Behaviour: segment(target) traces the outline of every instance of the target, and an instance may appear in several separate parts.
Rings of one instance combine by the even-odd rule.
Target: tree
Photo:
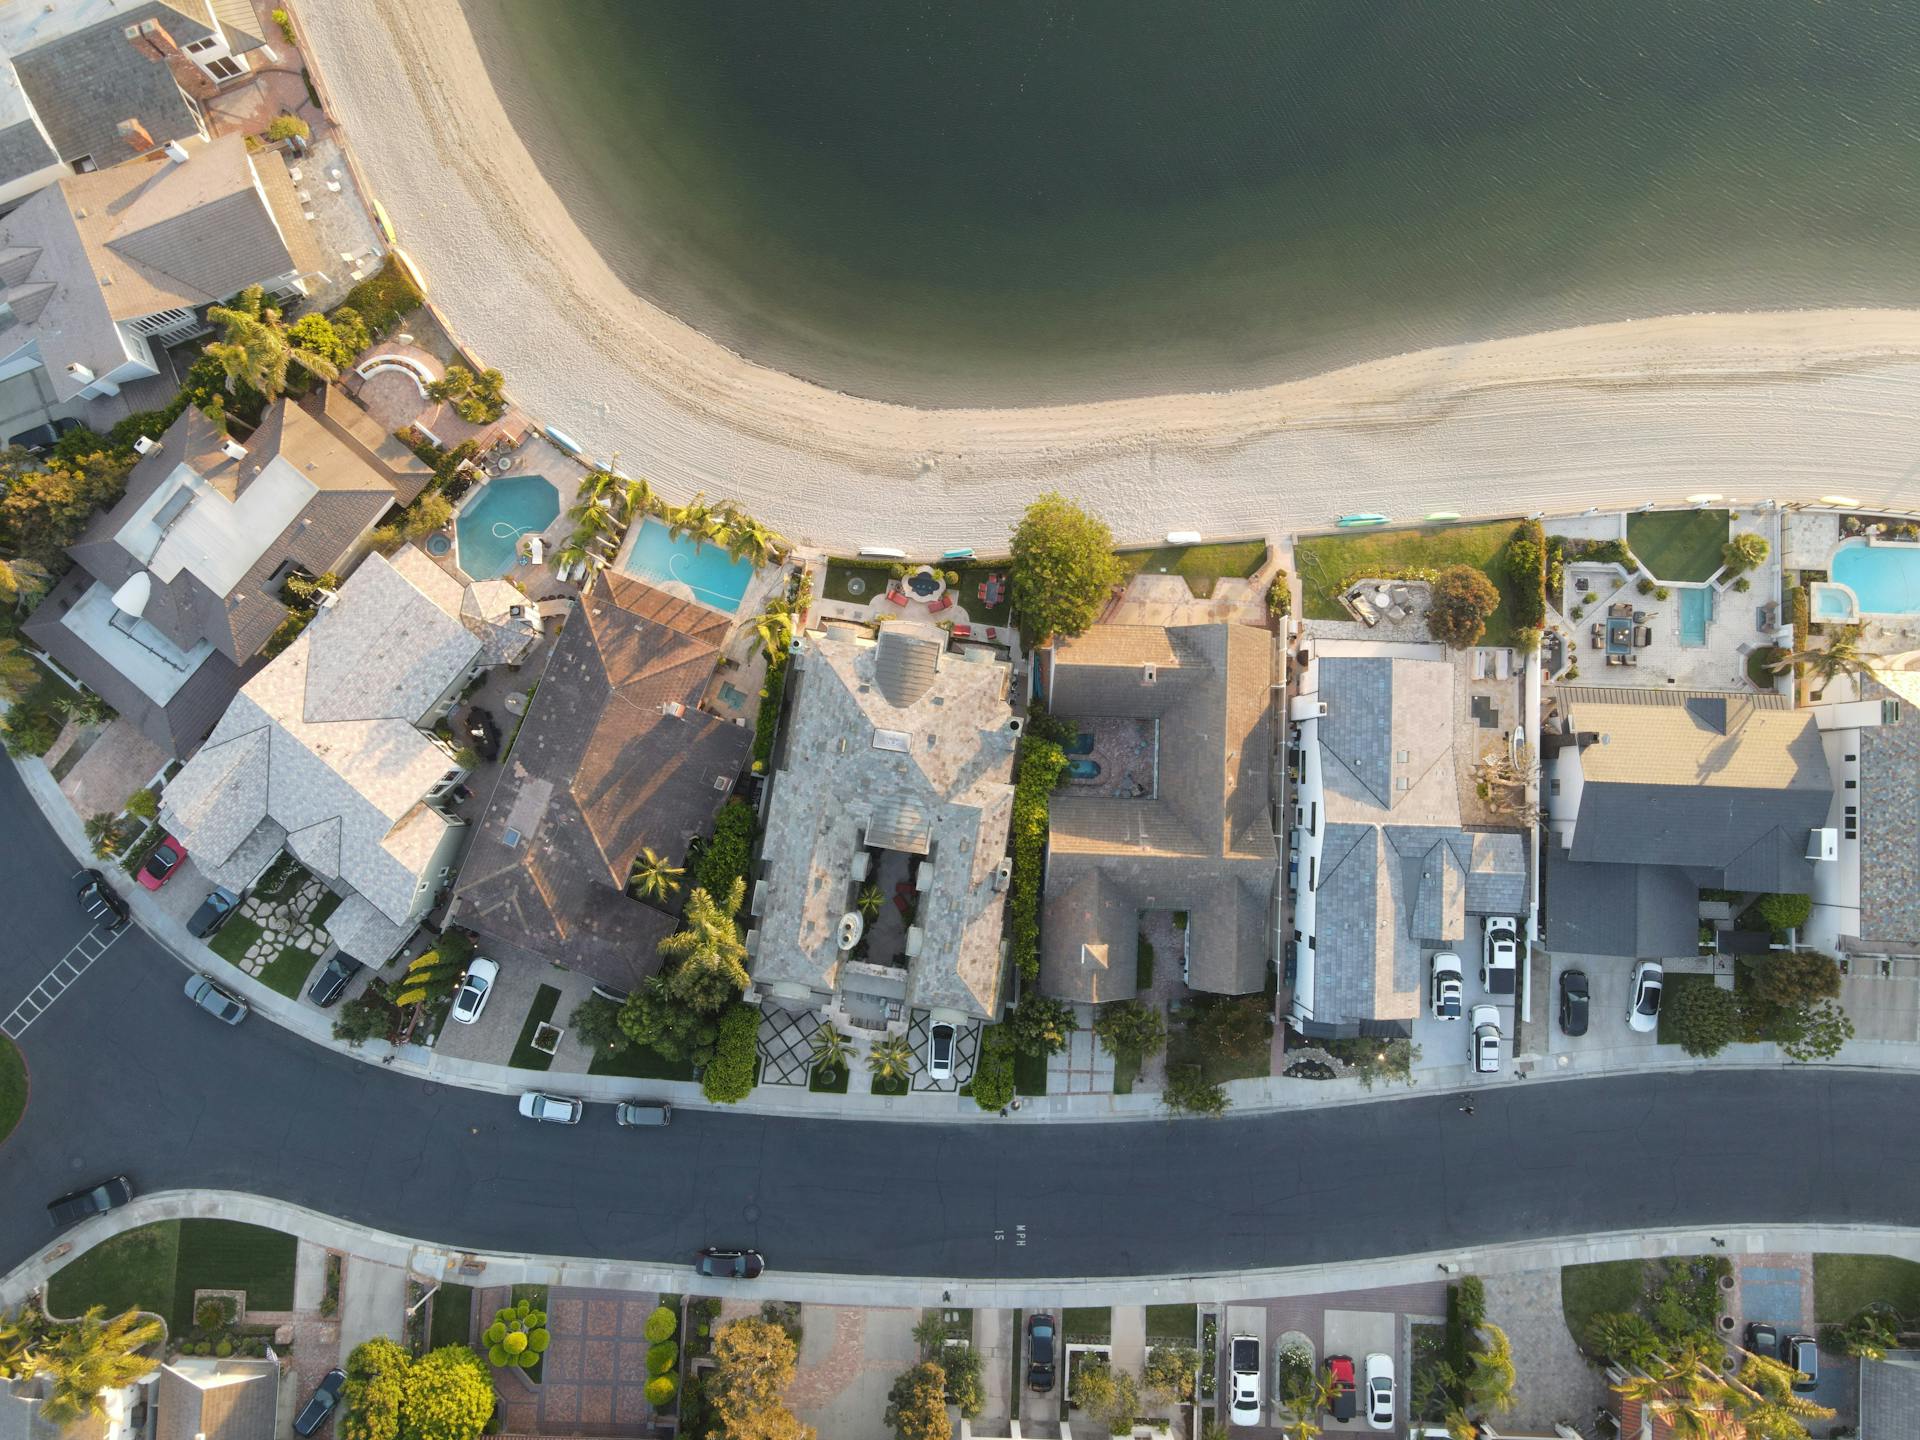
[[[1788,1012],[1777,1022],[1776,1035],[1783,1051],[1792,1059],[1801,1062],[1833,1058],[1855,1034],[1855,1028],[1849,1016],[1830,1000],[1815,1006],[1802,1006]]]
[[[1753,960],[1747,971],[1748,986],[1756,998],[1771,1006],[1787,1008],[1838,997],[1841,977],[1837,962],[1828,956],[1810,951],[1774,952]]]
[[[794,621],[792,615],[783,609],[770,608],[755,621],[756,634],[763,652],[770,660],[775,654],[784,654],[792,643],[794,632]]]
[[[539,1363],[550,1342],[546,1313],[535,1308],[528,1299],[523,1298],[514,1304],[497,1311],[493,1322],[483,1334],[488,1363],[497,1368],[511,1366],[530,1370]]]
[[[878,914],[885,903],[883,894],[876,884],[868,883],[862,886],[856,898],[856,906],[864,918],[870,923]]]
[[[757,569],[768,563],[778,543],[779,536],[750,516],[728,506],[724,518],[722,535],[730,557],[736,561],[746,559]]]
[[[1217,1117],[1228,1108],[1229,1101],[1221,1085],[1206,1080],[1200,1066],[1196,1065],[1169,1066],[1165,1085],[1162,1092],[1163,1103],[1173,1112]]]
[[[991,1025],[983,1028],[972,1086],[972,1094],[978,1108],[989,1112],[1005,1109],[1015,1097],[1014,1063],[1011,1043],[1004,1033],[1005,1025]]]
[[[927,1311],[915,1325],[912,1334],[922,1358],[938,1358],[943,1353],[949,1333],[947,1321],[939,1311]]]
[[[1743,532],[1732,537],[1723,547],[1723,564],[1730,574],[1737,574],[1754,569],[1764,563],[1770,552],[1769,542],[1761,535],[1750,532]]]
[[[0,695],[10,703],[19,701],[40,682],[41,675],[38,666],[14,637],[0,635]]]
[[[483,425],[498,419],[504,412],[503,377],[498,370],[484,369],[478,375],[458,363],[448,365],[443,378],[426,386],[428,399],[450,403],[459,417],[472,424]]]
[[[1774,662],[1772,668],[1777,672],[1792,670],[1810,675],[1817,682],[1813,688],[1822,690],[1837,678],[1871,672],[1875,658],[1866,654],[1861,648],[1862,627],[1856,624],[1841,627],[1828,633],[1826,646],[1791,651]]]
[[[1194,1382],[1199,1363],[1198,1353],[1192,1347],[1183,1345],[1155,1345],[1146,1359],[1142,1378],[1147,1390],[1163,1397],[1168,1404],[1187,1403],[1193,1398]]]
[[[942,1362],[946,1378],[945,1400],[958,1407],[962,1416],[969,1419],[977,1418],[983,1410],[986,1402],[981,1355],[970,1346],[944,1348]]]
[[[723,1435],[738,1440],[768,1440],[802,1437],[813,1440],[814,1430],[800,1424],[782,1404],[783,1393],[793,1379],[797,1348],[783,1326],[757,1318],[744,1318],[719,1327],[713,1335],[713,1357],[717,1366],[706,1381],[705,1392]]]
[[[35,1303],[30,1300],[11,1316],[0,1309],[0,1379],[23,1379],[32,1372],[34,1348],[46,1331],[48,1322]]]
[[[103,450],[84,455],[58,455],[45,461],[18,447],[0,452],[0,546],[16,569],[26,560],[48,575],[69,568],[65,549],[77,540],[97,510],[120,499],[134,458],[132,453]]]
[[[1166,1022],[1159,1006],[1146,1004],[1137,1000],[1126,1000],[1103,1005],[1098,1009],[1093,1027],[1094,1032],[1109,1052],[1115,1055],[1128,1054],[1141,1061],[1164,1049],[1167,1033]]]
[[[476,1440],[491,1418],[497,1399],[488,1369],[477,1354],[465,1345],[450,1345],[435,1349],[411,1364],[403,1374],[400,1440]]]
[[[316,311],[299,317],[287,331],[287,338],[290,343],[314,354],[325,357],[337,367],[347,365],[358,351],[349,348],[338,330],[328,317]]]
[[[266,303],[263,290],[257,285],[246,288],[230,305],[210,307],[207,317],[222,328],[222,340],[206,344],[203,353],[219,366],[230,394],[243,386],[270,400],[285,392],[290,365],[296,365],[323,379],[335,379],[339,369],[328,357],[292,343],[280,320],[280,312]]]
[[[1478,1327],[1478,1342],[1471,1354],[1469,1371],[1460,1381],[1469,1413],[1490,1411],[1502,1413],[1513,1408],[1516,1396],[1517,1378],[1509,1339],[1500,1327],[1483,1321]]]
[[[1586,1338],[1587,1347],[1601,1358],[1623,1367],[1642,1368],[1660,1352],[1660,1338],[1650,1322],[1634,1312],[1610,1312],[1593,1316]]]
[[[1058,493],[1042,494],[1029,505],[1011,538],[1011,599],[1023,635],[1032,646],[1052,638],[1077,636],[1091,626],[1124,576],[1113,552],[1113,537],[1107,525]]]
[[[1711,983],[1696,983],[1670,988],[1665,1004],[1664,1023],[1687,1054],[1702,1057],[1716,1054],[1740,1036],[1739,1006],[1734,993]]]
[[[619,1003],[599,994],[591,994],[571,1012],[568,1024],[578,1039],[597,1053],[612,1055],[623,1053],[633,1043],[619,1023],[621,1008]]]
[[[1754,917],[1770,931],[1787,931],[1804,925],[1811,915],[1812,903],[1810,896],[1802,894],[1782,893],[1761,895],[1751,906]]]
[[[24,599],[34,599],[43,594],[51,583],[51,576],[47,569],[37,561],[24,557],[17,557],[11,560],[0,559],[0,601],[16,603]]]
[[[120,853],[127,841],[122,832],[118,817],[110,813],[102,812],[89,816],[84,825],[84,831],[95,857],[101,859],[111,859]]]
[[[664,1058],[703,1066],[712,1058],[718,1038],[717,1018],[676,998],[664,976],[650,976],[631,992],[620,1010],[618,1024],[633,1042],[651,1049]]]
[[[1008,1036],[1019,1053],[1037,1057],[1059,1053],[1067,1048],[1072,1034],[1078,1027],[1071,1005],[1064,1001],[1035,993],[1027,993],[1015,1008],[1008,1013],[1005,1023]]]
[[[923,1361],[896,1378],[889,1390],[885,1421],[899,1440],[950,1440],[952,1429],[947,1412],[945,1371],[939,1363]]]
[[[874,1040],[868,1049],[867,1064],[876,1081],[892,1082],[905,1079],[909,1073],[914,1056],[913,1048],[904,1036],[888,1036]]]
[[[346,1378],[341,1397],[341,1417],[337,1426],[340,1440],[398,1440],[405,1394],[405,1375],[412,1361],[405,1351],[394,1341],[381,1337],[365,1341],[350,1353],[345,1368]]]
[[[1836,1412],[1794,1392],[1792,1387],[1800,1372],[1773,1357],[1757,1355],[1746,1353],[1739,1374],[1739,1383],[1725,1386],[1725,1406],[1753,1440],[1807,1440],[1806,1420],[1831,1420]]]
[[[53,1326],[34,1349],[31,1361],[34,1373],[49,1380],[51,1388],[40,1410],[45,1419],[63,1427],[85,1417],[105,1415],[102,1393],[131,1383],[154,1369],[155,1360],[139,1352],[158,1343],[165,1335],[164,1323],[131,1308],[108,1321],[104,1306],[93,1306],[74,1322]]]
[[[1139,1410],[1137,1386],[1133,1376],[1125,1371],[1115,1371],[1106,1359],[1083,1356],[1073,1370],[1070,1401],[1112,1432],[1129,1429]]]
[[[1486,620],[1500,604],[1500,592],[1484,574],[1466,565],[1453,565],[1441,570],[1432,583],[1432,603],[1427,617],[1429,631],[1434,639],[1452,648],[1463,649],[1476,644],[1484,634]]]
[[[702,1011],[715,1012],[738,998],[751,981],[745,965],[746,949],[733,917],[744,901],[744,880],[737,876],[726,899],[718,903],[704,888],[696,888],[689,894],[681,931],[662,940],[657,948],[662,956],[677,962],[667,975],[669,989],[677,999]]]
[[[1899,1343],[1899,1317],[1886,1305],[1871,1305],[1859,1311],[1842,1324],[1824,1327],[1819,1337],[1819,1348],[1859,1359],[1879,1360]]]
[[[704,542],[713,538],[719,526],[714,507],[707,503],[703,492],[698,492],[685,505],[667,508],[665,515],[672,539],[691,538],[696,542],[696,550]]]
[[[1250,1057],[1268,1046],[1271,1039],[1271,1019],[1259,997],[1206,997],[1196,1002],[1187,1026],[1188,1035],[1204,1057],[1238,1060]]]
[[[1546,598],[1546,540],[1541,525],[1528,519],[1516,527],[1503,549],[1502,562],[1512,588],[1512,619],[1515,626],[1521,628],[1537,628],[1544,623]]]
[[[344,1005],[332,1026],[332,1037],[355,1047],[371,1039],[385,1039],[397,1029],[400,1021],[400,1010],[380,992],[370,988]]]
[[[815,1030],[810,1040],[813,1056],[812,1071],[823,1074],[845,1069],[851,1052],[850,1038],[842,1034],[830,1023],[822,1022]]]
[[[684,868],[674,866],[650,847],[643,846],[632,865],[630,888],[642,899],[668,900],[680,887],[680,877],[685,874]]]
[[[296,136],[303,141],[310,138],[311,130],[307,122],[291,114],[282,114],[274,118],[267,127],[266,136],[269,141],[276,142],[285,140]]]

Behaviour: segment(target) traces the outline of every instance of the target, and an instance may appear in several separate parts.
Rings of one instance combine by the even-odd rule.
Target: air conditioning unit
[[[159,451],[162,447],[160,442],[141,434],[134,443],[134,448],[137,454],[143,457]]]
[[[228,458],[237,462],[246,458],[248,452],[246,448],[235,440],[228,438],[222,443],[221,450]]]

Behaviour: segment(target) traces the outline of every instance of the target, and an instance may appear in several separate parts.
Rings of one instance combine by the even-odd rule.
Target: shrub
[[[233,1345],[231,1339],[223,1338],[214,1345],[214,1355],[220,1358],[226,1358],[231,1356],[233,1352]]]
[[[756,818],[753,808],[743,801],[734,800],[723,806],[716,818],[713,833],[702,852],[695,876],[696,886],[717,897],[728,894],[735,879],[746,880],[751,859],[751,847]]]
[[[6,752],[15,757],[26,755],[39,756],[46,754],[57,740],[63,727],[61,720],[50,711],[38,705],[17,705],[4,716]]]
[[[1751,582],[1746,576],[1742,575],[1733,580],[1731,588],[1737,593],[1748,593],[1751,589]]]
[[[753,751],[754,770],[761,771],[770,762],[786,679],[788,657],[784,652],[769,658],[760,707],[757,713]]]
[[[1222,1087],[1206,1080],[1200,1066],[1169,1067],[1162,1099],[1167,1108],[1177,1113],[1218,1117],[1227,1109],[1229,1102]]]
[[[485,369],[476,374],[458,363],[448,365],[443,378],[428,385],[427,394],[432,399],[451,403],[459,417],[473,424],[486,424],[498,419],[504,412],[503,378],[499,370]]]
[[[1005,1032],[1017,1052],[1037,1057],[1056,1054],[1066,1049],[1077,1026],[1072,1006],[1066,1001],[1029,992],[1006,1017]]]
[[[1512,622],[1518,627],[1539,627],[1544,623],[1546,600],[1546,539],[1539,523],[1529,520],[1518,525],[1504,548],[1503,564],[1512,587]]]
[[[267,127],[266,134],[268,140],[277,142],[296,137],[303,141],[310,139],[311,129],[307,122],[291,114],[282,114],[274,118]]]
[[[424,297],[389,253],[378,272],[357,283],[342,302],[344,307],[351,308],[364,323],[371,336],[383,336],[396,326],[403,317],[422,304]]]
[[[1763,536],[1752,533],[1742,533],[1732,537],[1723,548],[1723,564],[1728,571],[1735,574],[1754,569],[1765,562],[1770,552],[1770,545]]]
[[[649,1380],[645,1391],[648,1402],[657,1410],[672,1402],[677,1392],[678,1386],[674,1377],[667,1375],[659,1375]]]
[[[300,317],[288,330],[288,339],[293,345],[313,352],[343,368],[350,362],[356,352],[346,347],[332,322],[323,314],[313,312]]]
[[[647,1354],[647,1367],[649,1375],[657,1376],[673,1371],[676,1365],[679,1347],[676,1342],[670,1340],[657,1343],[649,1347]]]
[[[1762,896],[1753,903],[1750,911],[1761,924],[1770,931],[1786,931],[1804,925],[1810,917],[1812,905],[1810,896],[1797,894],[1769,894]]]
[[[1500,602],[1499,592],[1484,574],[1465,565],[1452,565],[1439,572],[1432,585],[1432,604],[1428,616],[1428,626],[1433,638],[1452,648],[1461,649],[1475,644],[1485,632],[1485,619],[1496,610]]]
[[[1734,994],[1713,984],[1691,983],[1672,990],[1666,1000],[1666,1027],[1689,1056],[1712,1056],[1739,1037],[1739,1011]]]
[[[283,8],[276,8],[271,13],[271,18],[280,29],[289,46],[297,43],[294,29],[288,11]]]
[[[1287,573],[1284,569],[1279,569],[1270,583],[1266,597],[1267,611],[1270,618],[1276,621],[1290,615],[1292,602],[1290,585]]]
[[[546,1313],[536,1308],[530,1300],[524,1298],[497,1312],[494,1321],[482,1335],[487,1348],[487,1362],[493,1366],[532,1369],[550,1344]]]
[[[647,1340],[656,1344],[672,1339],[678,1329],[678,1318],[674,1310],[662,1304],[651,1312],[644,1326],[644,1334]]]
[[[1136,1000],[1127,1000],[1100,1006],[1093,1025],[1093,1031],[1110,1053],[1117,1055],[1124,1053],[1143,1059],[1158,1053],[1165,1045],[1167,1032],[1164,1018],[1158,1006],[1146,1004]]]
[[[1662,585],[1657,585],[1654,589],[1653,593],[1656,600],[1665,601],[1670,598],[1671,593],[1669,587]]]
[[[1011,878],[1012,952],[1016,965],[1028,982],[1039,979],[1039,926],[1041,875],[1048,832],[1048,799],[1068,761],[1059,744],[1029,736],[1022,745],[1011,820],[1012,873]]]
[[[979,1054],[971,1087],[973,1097],[980,1110],[997,1111],[1007,1107],[1015,1096],[1014,1063],[1011,1043],[1000,1025],[986,1027],[982,1034]]]
[[[144,788],[131,794],[124,805],[128,814],[144,820],[156,819],[158,808],[158,795],[150,788]]]
[[[702,1084],[706,1098],[717,1103],[736,1103],[748,1096],[756,1082],[758,1010],[751,1006],[735,1003],[720,1016],[714,1055],[703,1073]]]

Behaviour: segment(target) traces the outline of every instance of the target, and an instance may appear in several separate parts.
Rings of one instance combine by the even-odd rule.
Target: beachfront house
[[[283,398],[273,403],[245,441],[235,440],[192,407],[150,445],[132,470],[123,499],[94,518],[70,553],[75,562],[22,627],[32,642],[108,702],[168,757],[185,758],[206,737],[244,683],[266,663],[261,653],[291,614],[283,588],[289,576],[342,572],[364,551],[369,533],[391,507],[412,502],[432,476],[425,466],[341,394],[329,388],[309,399],[310,410]]]

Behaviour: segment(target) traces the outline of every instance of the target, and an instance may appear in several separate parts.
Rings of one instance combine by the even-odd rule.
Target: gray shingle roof
[[[1546,944],[1552,951],[1637,958],[1683,957],[1697,952],[1699,916],[1699,882],[1682,867],[1578,863],[1557,843],[1544,847],[1543,906]]]
[[[1859,1434],[1867,1440],[1920,1440],[1920,1351],[1890,1351],[1881,1361],[1861,1361]]]
[[[150,3],[129,8],[105,22],[58,37],[14,57],[14,67],[61,159],[68,162],[90,155],[103,170],[170,141],[200,134],[199,126],[166,59],[127,40],[123,28],[157,17],[178,45],[210,36],[208,25],[164,3]],[[152,144],[131,145],[120,133],[120,121],[139,120]]]
[[[33,120],[26,119],[0,129],[0,184],[11,182],[58,163],[58,159],[45,135]]]
[[[104,1419],[90,1415],[67,1427],[46,1420],[42,1413],[44,1394],[50,1385],[44,1380],[16,1380],[0,1379],[0,1440],[102,1440],[108,1428]]]

